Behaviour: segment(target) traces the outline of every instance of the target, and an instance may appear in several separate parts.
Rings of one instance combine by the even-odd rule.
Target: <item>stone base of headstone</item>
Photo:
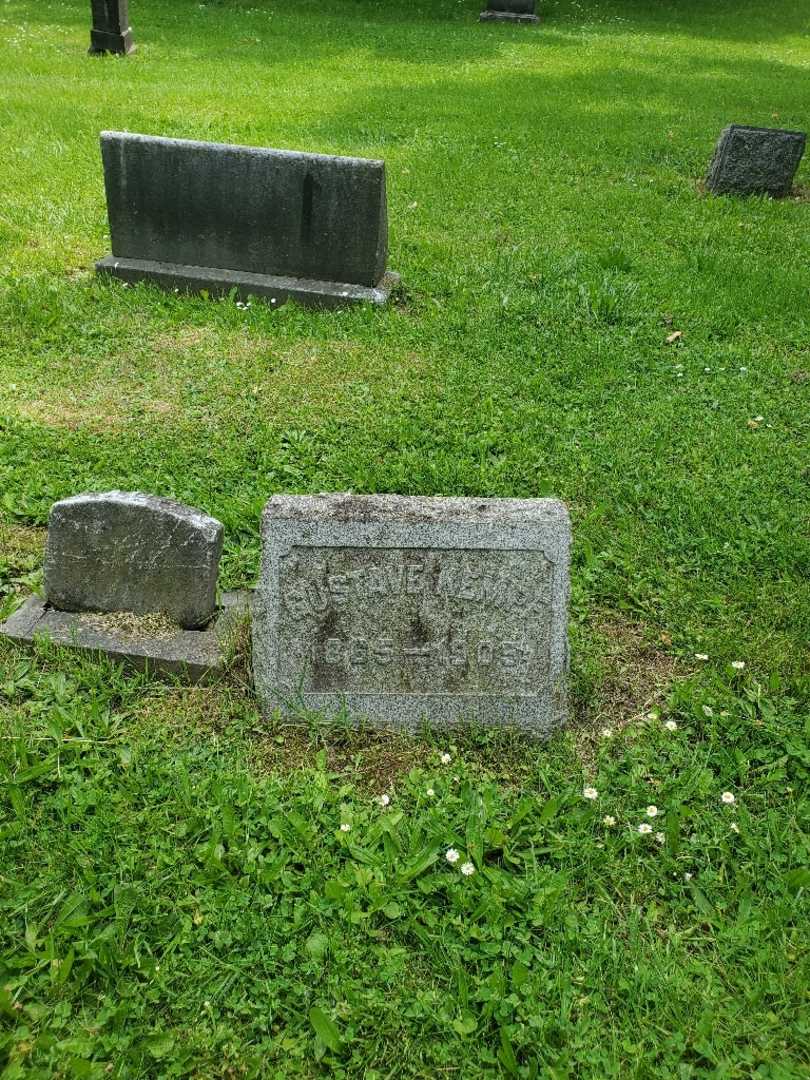
[[[524,14],[511,12],[487,10],[481,12],[478,20],[482,22],[499,21],[514,23],[523,23],[532,24],[540,22],[539,16],[532,14]]]
[[[336,308],[360,302],[382,305],[389,300],[392,290],[399,284],[400,276],[393,272],[387,272],[376,286],[320,281],[291,277],[258,274],[210,267],[188,266],[162,262],[121,258],[111,255],[96,262],[96,271],[130,283],[146,281],[167,290],[194,293],[206,293],[211,296],[229,295],[234,288],[236,297],[243,300],[256,297],[274,306],[279,306],[292,299],[305,307]]]
[[[97,614],[58,611],[39,597],[31,597],[0,626],[0,635],[19,643],[30,644],[37,639],[46,639],[61,647],[103,655],[114,661],[153,674],[175,678],[190,684],[210,681],[223,673],[234,636],[240,624],[249,616],[252,599],[250,591],[224,593],[219,611],[207,628],[199,630],[177,630],[170,636],[135,636],[130,632],[119,631],[100,623]]]
[[[133,53],[136,48],[133,42],[132,30],[119,34],[111,33],[93,29],[91,33],[91,44],[88,50],[88,55],[103,55],[107,53],[125,55]]]

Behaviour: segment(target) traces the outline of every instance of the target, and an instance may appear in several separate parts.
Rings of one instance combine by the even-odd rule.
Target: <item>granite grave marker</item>
[[[128,0],[91,0],[91,9],[92,19],[90,55],[99,55],[107,53],[126,54],[134,51],[132,33],[129,23]]]
[[[26,643],[43,634],[60,645],[103,653],[141,668],[168,673],[196,682],[223,669],[228,639],[250,604],[246,593],[226,593],[218,609],[216,602],[217,571],[223,543],[223,526],[211,516],[172,500],[136,493],[116,492],[80,495],[53,504],[49,518],[44,570],[45,598],[33,596],[0,627],[0,633]]]
[[[487,6],[481,13],[479,17],[480,21],[500,21],[530,23],[536,23],[540,21],[536,13],[536,0],[487,0]]]
[[[132,282],[146,279],[167,288],[227,295],[233,288],[242,299],[252,294],[277,305],[290,298],[309,305],[340,306],[357,300],[384,304],[399,276],[386,271],[388,245],[385,162],[104,131],[100,138],[113,254],[96,263],[97,271]]]
[[[262,518],[262,569],[253,607],[254,673],[257,691],[265,709],[301,705],[333,715],[344,703],[352,713],[382,727],[416,729],[424,719],[447,727],[463,721],[514,725],[543,736],[565,719],[570,528],[566,507],[552,499],[530,500],[323,495],[272,497]]]
[[[805,148],[806,135],[802,132],[737,125],[731,125],[724,129],[718,141],[706,180],[706,189],[714,194],[751,195],[768,195],[778,198],[788,195]]]

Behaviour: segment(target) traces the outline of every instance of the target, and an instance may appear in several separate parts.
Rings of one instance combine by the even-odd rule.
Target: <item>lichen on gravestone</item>
[[[215,613],[217,576],[223,541],[223,527],[216,519],[176,501],[139,493],[113,491],[104,493],[79,495],[55,503],[50,512],[45,558],[45,598],[52,607],[62,611],[126,612],[138,616],[161,613],[180,627],[190,629],[206,625]]]

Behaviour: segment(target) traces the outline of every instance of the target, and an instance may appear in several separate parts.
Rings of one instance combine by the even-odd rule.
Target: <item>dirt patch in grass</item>
[[[47,530],[43,528],[11,524],[0,521],[0,558],[10,564],[20,568],[27,567],[33,558],[42,561]]]
[[[682,674],[677,660],[668,649],[669,644],[643,624],[613,613],[598,613],[591,621],[589,629],[598,646],[601,675],[588,701],[582,704],[577,711],[576,739],[582,757],[590,758],[589,750],[605,728],[617,733],[628,725],[645,717],[647,713],[662,706],[672,682]]]
[[[111,392],[106,384],[102,390],[84,386],[80,396],[71,391],[51,392],[27,401],[18,401],[15,406],[19,415],[35,423],[49,427],[71,430],[88,429],[101,434],[117,430],[136,419],[142,420],[143,416],[164,418],[179,414],[179,406],[176,402],[145,397],[124,397],[123,404],[121,397]]]
[[[399,780],[414,768],[427,766],[436,755],[431,746],[418,738],[395,732],[382,732],[365,729],[331,728],[323,732],[315,732],[304,726],[285,725],[274,732],[256,737],[255,752],[260,767],[268,771],[287,771],[315,766],[318,754],[324,751],[327,771],[344,776],[347,780],[373,795],[381,794],[394,790]]]

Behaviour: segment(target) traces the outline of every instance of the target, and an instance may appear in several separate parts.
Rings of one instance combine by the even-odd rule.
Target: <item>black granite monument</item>
[[[387,222],[385,168],[383,161],[191,141],[105,131],[100,137],[113,254],[97,262],[96,271],[131,282],[146,280],[168,289],[257,297],[278,305],[291,298],[303,304],[336,307],[359,301],[384,304],[399,276],[387,272]]]
[[[480,15],[480,21],[502,21],[526,23],[536,23],[540,21],[536,13],[536,0],[487,0],[487,5]]]
[[[790,193],[794,178],[805,149],[806,137],[805,132],[738,125],[731,125],[724,129],[718,141],[706,180],[706,190],[716,195],[768,195],[775,198],[785,197]]]
[[[99,55],[107,53],[124,54],[132,52],[134,48],[128,13],[128,0],[91,0],[92,20],[90,55]]]

